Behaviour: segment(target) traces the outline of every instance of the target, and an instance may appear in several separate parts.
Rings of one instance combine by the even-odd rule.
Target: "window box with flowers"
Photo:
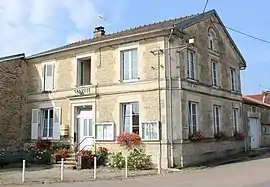
[[[191,133],[188,135],[188,139],[193,142],[199,142],[205,139],[205,138],[201,131],[196,131],[198,132]]]
[[[91,150],[82,150],[76,154],[76,156],[79,161],[80,158],[80,162],[78,163],[82,164],[78,167],[81,169],[89,169],[93,168],[94,164],[94,157],[98,158],[97,159],[97,166],[101,166],[101,165],[105,166],[108,158],[109,153],[107,148],[103,147],[99,147],[95,152]]]
[[[128,133],[127,132],[120,134],[117,138],[117,142],[120,146],[125,148],[129,150],[134,149],[136,149],[140,147],[142,141],[141,138],[138,133]]]

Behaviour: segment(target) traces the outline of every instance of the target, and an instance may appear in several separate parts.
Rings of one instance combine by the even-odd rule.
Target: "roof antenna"
[[[99,14],[98,16],[98,20],[99,19],[106,21],[107,19],[103,16],[105,15]]]

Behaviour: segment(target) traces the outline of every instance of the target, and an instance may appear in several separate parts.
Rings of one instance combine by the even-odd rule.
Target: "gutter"
[[[172,29],[171,27],[170,34],[168,40],[168,51],[169,63],[169,67],[168,69],[169,73],[168,72],[169,79],[169,96],[170,104],[169,117],[170,133],[170,164],[172,168],[174,165],[174,158],[173,141],[173,132],[172,115],[172,85],[171,68],[171,55],[170,40],[174,31],[175,27],[175,24]]]
[[[93,45],[100,44],[108,42],[115,41],[119,40],[133,37],[138,36],[149,34],[150,34],[154,33],[168,30],[173,28],[175,27],[168,27],[170,28],[155,30],[142,33],[139,33],[131,35],[124,36],[110,39],[98,41],[96,42],[91,42],[86,44],[70,47],[64,48],[57,50],[55,50],[38,54],[27,57],[25,58],[29,60],[30,59],[36,58],[44,56],[61,52],[64,52],[69,50],[78,49],[84,47],[92,46]]]

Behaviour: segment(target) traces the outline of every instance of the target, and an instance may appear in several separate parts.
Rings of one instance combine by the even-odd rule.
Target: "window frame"
[[[197,75],[196,74],[196,52],[191,50],[187,50],[187,78],[192,80],[196,80]],[[191,62],[190,54],[192,54],[193,57]],[[193,75],[192,73],[193,71]]]
[[[134,106],[131,104],[136,104],[134,103],[138,104],[138,108],[139,112],[138,111],[139,120],[138,133],[141,133],[139,132],[140,130],[140,102],[138,101],[131,101],[133,102],[128,102],[122,103],[120,104],[121,108],[121,131],[120,131],[121,133],[126,132],[128,131],[125,131],[125,118],[126,116],[124,112],[124,107],[125,105],[129,105],[131,106],[129,115],[130,119],[130,129],[129,133],[133,133],[133,119],[132,108],[133,110],[132,106]]]
[[[76,71],[76,87],[87,87],[91,85],[92,85],[92,55],[91,55],[84,56],[76,58],[76,64],[77,62]],[[90,60],[90,73],[89,77],[90,81],[89,82],[91,83],[87,84],[82,84],[83,81],[84,83],[84,71],[85,69],[83,61],[85,61],[86,60]]]
[[[239,109],[237,108],[233,108],[232,113],[233,111],[233,127],[234,131],[238,132],[239,128]],[[236,110],[236,114],[235,112]]]
[[[46,61],[42,63],[41,78],[42,81],[41,86],[41,92],[49,92],[54,91],[55,87],[55,60],[50,60],[52,61]],[[53,88],[50,89],[46,88],[46,79],[48,79],[48,77],[51,77],[51,85],[52,83],[51,87]],[[52,75],[50,76],[47,75],[47,70],[49,65],[51,65],[52,69],[51,70]]]
[[[221,132],[221,106],[219,105],[213,105],[213,110],[212,108],[213,116],[213,126],[214,134]],[[218,111],[219,116],[218,117],[218,130],[217,127],[217,120],[216,120],[217,118],[216,113],[217,115],[216,111]],[[217,109],[219,110],[216,110]]]
[[[197,132],[199,130],[198,125],[198,107],[199,103],[193,101],[189,101],[188,104],[188,132],[190,133],[194,133]],[[192,105],[196,106],[195,107],[195,112],[196,112],[195,114],[196,119],[195,117],[196,121],[195,128],[195,132],[194,131],[194,125],[193,118],[191,116],[195,115],[193,113],[192,115]]]
[[[140,127],[139,134],[140,136],[143,141],[156,141],[160,140],[160,122],[158,121],[143,121],[140,123]],[[143,136],[143,125],[146,124],[153,124],[157,126],[156,128],[157,130],[156,134],[157,132],[157,137],[155,138],[149,138],[151,139],[145,138]],[[150,132],[148,133],[152,133],[154,132]]]
[[[96,141],[114,141],[115,137],[115,123],[113,122],[101,122],[97,123],[94,123],[94,137]],[[104,139],[104,126],[110,126],[111,124],[112,132],[112,137],[108,139]],[[103,139],[97,138],[97,126],[102,126],[103,130]]]
[[[212,86],[215,87],[220,87],[219,71],[219,65],[218,61],[211,59],[211,68],[212,82]],[[215,66],[215,70],[214,68]],[[217,77],[214,77],[215,76]]]
[[[40,128],[40,138],[43,139],[53,139],[53,134],[54,122],[54,109],[53,107],[51,108],[40,108],[39,110],[41,111]],[[45,124],[44,125],[45,117],[45,111],[48,111],[48,118],[46,126],[47,126],[47,133],[46,131],[47,136],[45,138],[44,134]],[[49,124],[48,124],[50,117],[50,112],[51,110],[53,115],[52,118],[52,125],[51,123],[52,129],[52,134],[51,134],[52,136],[49,136],[50,132]]]
[[[237,82],[236,77],[236,69],[231,67],[230,68],[230,77],[229,75],[230,79],[230,90],[233,91],[237,91],[237,87],[236,89],[237,86],[237,84],[236,80]]]
[[[139,52],[138,47],[130,47],[132,48],[121,49],[120,52],[120,59],[121,77],[121,81],[125,82],[129,82],[138,81],[139,79]],[[136,51],[137,55],[137,59],[136,57],[137,63],[136,61],[137,66],[135,70],[137,71],[137,77],[134,78],[132,77],[133,75],[134,68],[131,68],[134,66],[132,56],[132,51]],[[125,79],[125,64],[124,53],[125,53],[128,52],[128,68],[129,66],[128,73],[128,79]]]

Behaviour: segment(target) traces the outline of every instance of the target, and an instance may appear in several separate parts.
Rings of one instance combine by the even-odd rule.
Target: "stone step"
[[[66,158],[64,162],[67,161],[72,161],[76,162],[75,156],[73,159],[73,157],[69,157],[67,158]]]
[[[64,164],[64,168],[67,169],[76,169],[76,164],[68,164],[70,165]],[[52,167],[55,168],[61,168],[61,164],[59,163],[57,164],[53,164]]]

